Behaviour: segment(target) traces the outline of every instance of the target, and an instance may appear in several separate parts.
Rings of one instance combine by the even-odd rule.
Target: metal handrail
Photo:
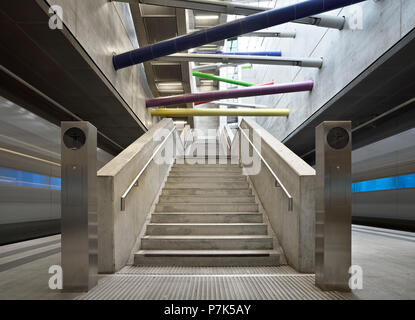
[[[192,133],[191,129],[189,129],[187,134],[184,139],[184,143],[183,147],[184,153],[184,158],[186,158],[186,152],[190,142],[191,144],[193,141],[193,139],[191,140],[187,140],[187,139],[189,136],[193,138],[193,133]]]
[[[189,134],[192,134],[191,129],[189,129],[188,132],[184,138],[184,142],[183,146],[184,152],[186,152],[187,144],[188,144],[187,141],[188,143],[187,136],[188,138]]]
[[[125,200],[129,193],[132,189],[133,187],[138,185],[138,180],[143,173],[147,168],[157,154],[161,148],[166,142],[170,136],[176,129],[177,128],[173,128],[158,147],[156,149],[150,158],[141,170],[137,175],[124,193],[121,197],[121,211],[125,211]]]
[[[273,176],[277,183],[276,187],[277,186],[281,187],[288,198],[288,211],[292,211],[293,209],[293,198],[285,187],[281,182],[277,175],[275,173],[264,158],[263,157],[259,151],[254,145],[247,135],[243,130],[241,127],[239,127],[240,131],[246,138],[256,152],[259,156],[266,166],[267,168]]]

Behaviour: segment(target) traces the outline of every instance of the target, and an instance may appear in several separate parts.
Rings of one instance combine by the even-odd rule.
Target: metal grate
[[[256,267],[193,267],[171,266],[167,267],[159,266],[126,266],[117,273],[118,274],[152,275],[259,275],[297,274],[299,273],[289,266]]]
[[[352,299],[352,295],[335,292],[323,292],[314,285],[314,274],[298,274],[291,267],[283,266],[281,267],[228,267],[224,268],[172,267],[126,267],[114,275],[106,276],[100,280],[98,286],[87,293],[76,298],[82,300],[96,300],[100,299],[117,300],[121,299],[130,300],[242,300],[334,300]]]

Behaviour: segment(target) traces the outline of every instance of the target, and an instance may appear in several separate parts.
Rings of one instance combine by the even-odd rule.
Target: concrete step
[[[191,183],[198,182],[202,183],[213,182],[246,182],[247,180],[245,176],[241,176],[237,175],[239,176],[215,176],[211,177],[207,176],[169,176],[167,180],[167,182],[171,183],[174,182],[187,182]]]
[[[255,196],[225,196],[221,195],[211,196],[206,195],[190,196],[178,195],[170,196],[162,195],[159,199],[159,204],[174,203],[232,203],[255,203]]]
[[[146,235],[267,235],[267,225],[263,223],[151,223],[147,225],[146,231]]]
[[[242,174],[242,169],[238,166],[225,166],[223,167],[219,166],[213,167],[190,165],[186,165],[188,166],[183,166],[179,167],[175,166],[171,169],[170,173],[190,172],[217,173],[227,173],[238,174]]]
[[[210,164],[206,163],[200,164],[191,164],[187,163],[183,164],[176,163],[173,165],[173,169],[187,169],[191,168],[196,169],[202,169],[206,170],[211,169],[224,169],[229,170],[227,169],[241,170],[241,167],[237,164],[233,164],[229,163],[223,164],[218,163],[214,164]]]
[[[280,265],[280,253],[276,250],[140,250],[135,254],[134,259],[135,265],[148,265],[179,266],[208,266],[212,267],[237,266],[273,266]]]
[[[243,181],[245,182],[240,181],[236,182],[173,182],[167,181],[166,180],[165,188],[173,189],[180,188],[194,188],[215,189],[248,189],[249,187],[248,182]]]
[[[241,172],[234,170],[236,171],[224,171],[226,170],[221,171],[215,170],[216,171],[210,170],[212,171],[200,170],[173,170],[169,173],[169,177],[196,177],[194,176],[201,177],[228,177],[243,176]]]
[[[262,214],[258,213],[246,212],[221,212],[202,212],[185,212],[187,213],[180,212],[162,213],[153,213],[151,217],[151,223],[263,223],[263,218]]]
[[[175,189],[163,188],[162,195],[169,195],[198,196],[202,195],[205,196],[248,196],[252,195],[252,191],[248,188],[238,189],[214,189],[192,188],[173,188]]]
[[[141,240],[141,249],[146,250],[262,250],[273,249],[273,241],[272,237],[265,235],[234,235],[228,236],[215,235],[211,236],[205,235],[183,235],[178,236],[170,235],[165,236],[146,235]]]
[[[155,212],[258,212],[258,205],[255,203],[218,203],[212,202],[214,203],[167,203],[158,203],[156,206]]]

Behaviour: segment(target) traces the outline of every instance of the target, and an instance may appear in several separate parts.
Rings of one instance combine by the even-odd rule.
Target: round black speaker
[[[64,133],[63,137],[63,141],[66,147],[73,150],[77,150],[81,148],[85,143],[86,142],[86,138],[85,134],[81,129],[74,127],[69,129]]]
[[[349,137],[349,133],[343,128],[339,127],[335,127],[330,130],[327,135],[327,142],[331,148],[332,148],[337,150],[345,148],[348,144],[350,139]]]

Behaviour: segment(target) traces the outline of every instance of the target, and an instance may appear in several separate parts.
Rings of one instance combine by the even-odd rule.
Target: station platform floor
[[[0,300],[19,299],[69,299],[90,300],[103,299],[178,300],[185,299],[204,300],[208,299],[221,300],[229,299],[246,300],[298,300],[381,299],[415,299],[415,233],[405,232],[353,225],[352,230],[352,264],[361,266],[363,270],[363,290],[355,290],[351,293],[323,292],[314,286],[314,274],[299,274],[289,266],[271,267],[149,267],[127,266],[114,275],[100,275],[98,285],[87,293],[62,293],[58,290],[49,290],[48,283],[50,276],[48,272],[50,266],[60,264],[60,235],[37,239],[0,247]]]

